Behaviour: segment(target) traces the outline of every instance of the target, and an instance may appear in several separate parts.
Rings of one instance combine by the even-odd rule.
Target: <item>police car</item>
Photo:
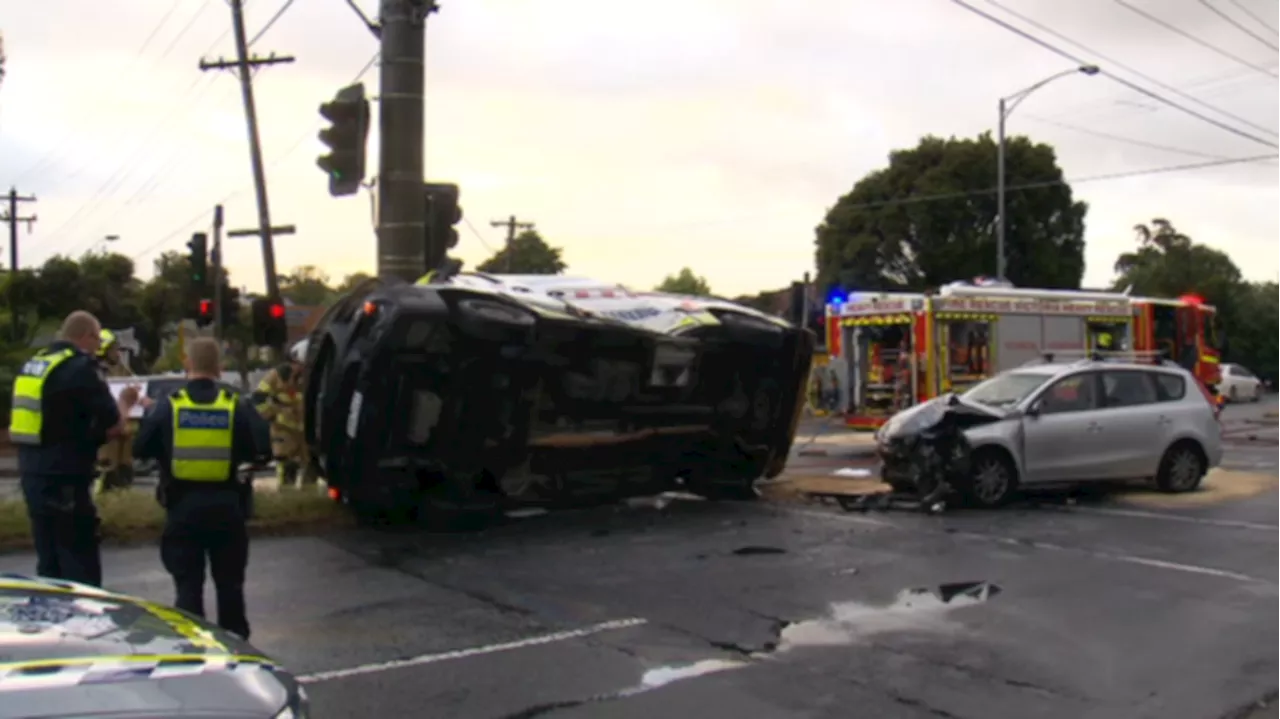
[[[0,573],[0,719],[63,719],[97,717],[120,719],[156,719],[198,716],[273,719],[306,719],[309,701],[297,678],[242,639],[174,608],[72,582]]]
[[[306,342],[304,419],[309,449],[334,498],[373,512],[418,507],[424,498],[434,506],[485,508],[511,500],[555,503],[587,485],[621,487],[624,495],[683,487],[708,497],[752,498],[754,481],[781,473],[795,433],[815,342],[812,334],[781,319],[729,301],[630,290],[620,285],[587,278],[459,273],[424,285],[371,279],[333,304]]]

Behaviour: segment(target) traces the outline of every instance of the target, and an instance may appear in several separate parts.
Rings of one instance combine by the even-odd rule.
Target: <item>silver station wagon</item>
[[[1219,463],[1222,456],[1220,426],[1212,396],[1190,373],[1175,365],[1092,359],[1074,362],[1049,362],[1021,367],[996,375],[957,397],[940,397],[931,402],[959,402],[974,419],[969,419],[962,433],[970,446],[970,471],[960,490],[972,503],[986,507],[1002,504],[1021,487],[1123,480],[1151,480],[1165,492],[1195,491],[1208,470]],[[899,414],[884,427],[889,435],[897,421],[908,422],[910,415],[927,409],[920,404]],[[886,478],[894,472],[889,454],[883,451]]]

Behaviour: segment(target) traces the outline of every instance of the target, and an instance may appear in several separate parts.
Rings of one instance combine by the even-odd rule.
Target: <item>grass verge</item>
[[[348,526],[354,522],[344,508],[326,497],[320,489],[287,489],[283,490],[258,490],[255,494],[255,516],[250,522],[250,532],[255,536],[303,533],[323,528]],[[159,537],[164,523],[164,510],[157,504],[151,491],[136,490],[111,493],[97,498],[96,502],[101,519],[104,544],[125,544],[153,541]],[[31,550],[31,539],[25,504],[21,498],[0,500],[0,552]]]

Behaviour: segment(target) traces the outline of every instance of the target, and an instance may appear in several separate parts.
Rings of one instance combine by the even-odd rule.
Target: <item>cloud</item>
[[[458,252],[473,267],[502,242],[490,221],[516,213],[564,250],[571,270],[647,287],[685,264],[708,277],[714,289],[729,294],[780,287],[813,267],[813,229],[828,208],[864,174],[883,165],[892,149],[913,146],[922,134],[971,136],[994,128],[997,99],[1070,66],[1069,62],[942,0],[857,1],[663,0],[633,5],[577,0],[449,2],[428,20],[425,167],[430,179],[459,182],[466,219]],[[198,60],[231,54],[230,13],[222,2],[182,0],[164,24],[169,0],[136,0],[118,8],[67,0],[45,0],[12,8],[4,20],[10,73],[0,87],[0,179],[40,196],[35,234],[23,237],[25,262],[92,247],[105,234],[119,234],[118,250],[136,256],[141,267],[209,223],[214,203],[224,201],[231,228],[257,223],[238,82],[230,72],[199,72]],[[274,224],[297,224],[298,235],[278,239],[278,269],[319,263],[334,277],[373,268],[375,245],[368,195],[331,199],[314,159],[320,154],[318,105],[351,80],[377,50],[377,42],[343,3],[294,3],[252,49],[297,56],[297,62],[258,70],[254,83]],[[1131,225],[1162,215],[1196,238],[1228,251],[1250,278],[1276,278],[1277,195],[1274,163],[1076,185],[1076,194],[1090,203],[1087,283],[1105,282],[1116,254],[1131,247]],[[1242,157],[1265,149],[1100,78],[1069,77],[1035,93],[1010,117],[1009,131],[1053,144],[1069,178],[1199,161],[1187,153]],[[1089,47],[1274,131],[1279,108],[1275,80],[1189,42],[1113,4],[998,0]],[[1192,3],[1132,2],[1255,63],[1275,65],[1277,55]],[[245,238],[228,241],[226,257],[236,282],[262,287],[259,243]],[[281,5],[249,2],[246,23],[253,36]],[[1177,148],[1178,152],[1126,144],[1097,132]],[[1274,22],[1275,7],[1251,6]],[[377,126],[370,136],[371,157],[377,158]],[[376,67],[363,80],[376,93]]]

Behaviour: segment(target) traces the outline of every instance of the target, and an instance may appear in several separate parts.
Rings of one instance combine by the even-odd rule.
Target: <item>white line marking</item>
[[[1102,559],[1169,570],[1231,579],[1251,583],[1274,584],[1273,581],[1227,570],[1142,557],[1103,550],[1066,546],[1030,539],[1024,539],[960,530],[946,531],[924,527],[910,527],[895,523],[866,517],[790,508],[778,508],[785,512],[837,521],[876,526],[929,534],[967,538],[1007,545],[1075,553]]]
[[[1274,525],[1236,520],[1226,520],[1146,511],[1115,508],[1074,506],[1064,508],[1063,512],[1070,513],[1097,514],[1148,519],[1232,528],[1247,529],[1277,533],[1280,537],[1280,525]]]
[[[608,621],[577,629],[563,631],[507,642],[419,656],[340,669],[317,672],[297,677],[300,683],[307,684],[375,673],[396,669],[442,662],[515,650],[530,647],[546,645],[589,636],[609,631],[645,625],[648,621],[642,617]]]

